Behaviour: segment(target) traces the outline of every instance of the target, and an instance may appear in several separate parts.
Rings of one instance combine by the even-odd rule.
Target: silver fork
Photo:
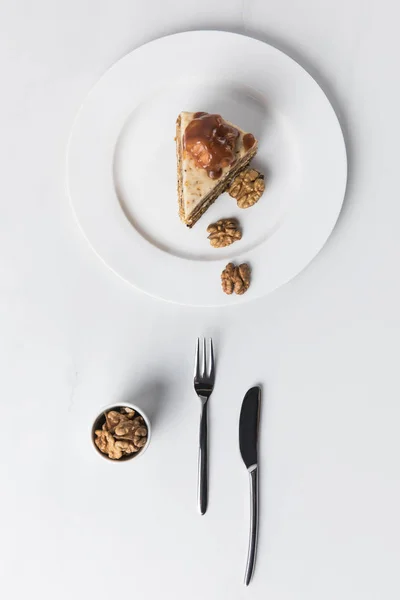
[[[208,401],[213,390],[215,378],[214,357],[212,339],[209,340],[208,349],[208,359],[207,356],[207,345],[204,337],[201,344],[198,337],[196,348],[194,380],[194,388],[201,401],[201,413],[199,435],[198,476],[198,507],[201,514],[204,515],[207,509],[208,499]],[[202,345],[202,352],[199,350]]]

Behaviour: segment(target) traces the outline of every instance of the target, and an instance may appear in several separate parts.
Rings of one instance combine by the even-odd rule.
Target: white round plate
[[[113,271],[137,288],[153,296],[181,304],[207,306],[233,304],[263,296],[290,280],[304,268],[321,249],[334,227],[344,198],[347,170],[345,145],[337,117],[322,90],[305,70],[285,54],[262,42],[237,34],[213,31],[198,31],[178,34],[156,40],[137,49],[116,63],[97,83],[81,107],[73,127],[67,152],[67,177],[68,193],[79,224],[93,249]],[[227,193],[221,196],[192,229],[187,229],[178,219],[176,190],[175,121],[180,111],[205,111],[219,114],[260,139],[259,151],[252,165],[266,174],[266,189],[260,201],[252,208],[241,210]],[[220,288],[220,273],[229,261],[248,262],[252,269],[252,285],[244,296],[226,296]],[[243,229],[242,240],[225,249],[214,249],[209,245],[206,232],[207,225],[222,217],[238,217]]]

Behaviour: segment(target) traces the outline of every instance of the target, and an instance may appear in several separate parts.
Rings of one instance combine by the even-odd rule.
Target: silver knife
[[[259,424],[261,397],[261,387],[252,387],[246,394],[243,401],[240,415],[239,428],[239,442],[241,455],[250,476],[250,533],[248,554],[244,581],[245,585],[249,585],[254,571],[256,556],[258,533],[258,520],[259,515],[258,498],[258,444]]]

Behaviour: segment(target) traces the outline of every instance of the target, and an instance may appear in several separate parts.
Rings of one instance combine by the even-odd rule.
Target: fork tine
[[[210,362],[209,367],[208,376],[213,382],[214,378],[215,371],[214,364],[214,355],[212,338],[209,338],[209,352]]]
[[[206,368],[207,364],[206,359],[206,340],[207,339],[203,338],[203,346],[202,365],[202,372],[201,376],[202,378],[206,377],[206,372],[207,374]]]
[[[194,376],[195,380],[199,380],[200,376],[199,366],[200,360],[199,353],[200,355],[200,340],[201,339],[197,338],[196,348],[195,359],[195,365]]]

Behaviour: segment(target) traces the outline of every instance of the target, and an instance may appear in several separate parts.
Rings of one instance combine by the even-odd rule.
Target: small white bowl
[[[94,420],[91,430],[91,436],[92,444],[97,454],[101,456],[109,462],[118,463],[125,463],[142,456],[148,447],[151,439],[151,427],[149,419],[142,409],[131,403],[124,403],[122,404],[114,404],[104,407]],[[100,451],[100,450],[95,443],[95,431],[101,428],[105,420],[105,414],[111,410],[118,410],[125,407],[133,409],[136,413],[144,419],[147,429],[147,440],[145,445],[138,452],[127,455],[118,459],[112,459],[107,455]]]

